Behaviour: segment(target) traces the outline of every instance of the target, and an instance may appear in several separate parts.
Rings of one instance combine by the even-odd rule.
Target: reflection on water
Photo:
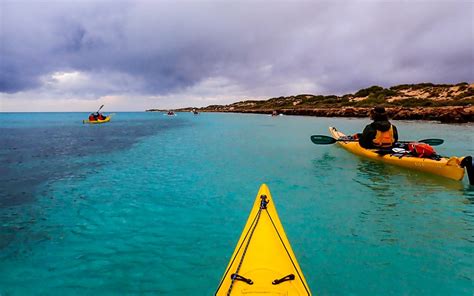
[[[469,204],[474,205],[474,186],[472,185],[468,186],[466,186],[466,187],[463,191],[464,195],[466,199],[464,202],[465,204]]]
[[[357,163],[357,168],[358,174],[354,181],[363,184],[376,191],[378,190],[380,186],[384,187],[391,184],[407,183],[411,186],[416,186],[425,188],[428,192],[435,191],[446,190],[463,191],[465,187],[463,183],[458,181],[452,180],[445,178],[397,167],[380,162],[366,159],[360,159]],[[369,182],[364,182],[363,180],[367,180]]]
[[[332,156],[330,153],[326,152],[320,157],[316,158],[312,160],[313,173],[318,177],[323,177],[328,176],[328,171],[337,170],[341,170],[340,166],[335,166],[336,161],[336,157]]]
[[[406,231],[419,234],[411,237],[413,246],[424,245],[428,239],[436,241],[444,237],[447,241],[461,239],[474,243],[472,225],[474,221],[473,202],[474,193],[471,187],[459,182],[436,177],[428,176],[422,173],[414,172],[370,160],[360,159],[357,163],[357,171],[352,180],[372,193],[367,195],[367,205],[360,213],[358,217],[362,229],[366,230],[371,229],[374,236],[382,243],[406,243]]]

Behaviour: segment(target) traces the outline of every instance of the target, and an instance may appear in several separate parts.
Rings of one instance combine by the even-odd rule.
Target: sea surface
[[[386,165],[357,157],[335,145],[315,146],[308,138],[313,134],[328,134],[327,126],[336,126],[343,132],[354,133],[363,129],[369,119],[352,119],[205,113],[198,115],[179,113],[175,117],[144,113],[116,113],[110,123],[101,125],[81,124],[87,113],[0,113],[0,295],[115,295],[119,294],[212,295],[217,287],[243,228],[260,185],[265,182],[269,185],[282,223],[313,294],[334,295],[474,295],[474,188],[468,185],[467,176],[462,183]],[[395,121],[402,139],[444,138],[445,143],[435,148],[442,155],[474,155],[474,125],[445,125],[432,122]]]

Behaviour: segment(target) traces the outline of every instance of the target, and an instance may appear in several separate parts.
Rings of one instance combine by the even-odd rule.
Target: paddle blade
[[[320,135],[312,135],[310,138],[313,143],[316,144],[320,144],[324,145],[327,144],[331,144],[336,143],[336,139],[333,138],[328,136]]]
[[[444,140],[442,139],[422,139],[424,140],[420,140],[419,142],[428,144],[432,146],[436,146],[440,145],[444,143]]]

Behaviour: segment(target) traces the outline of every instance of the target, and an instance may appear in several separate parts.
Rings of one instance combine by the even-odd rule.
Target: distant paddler
[[[105,123],[110,121],[112,115],[106,116],[99,112],[104,106],[105,105],[101,105],[99,109],[95,112],[90,114],[88,120],[83,120],[83,123],[96,124]]]

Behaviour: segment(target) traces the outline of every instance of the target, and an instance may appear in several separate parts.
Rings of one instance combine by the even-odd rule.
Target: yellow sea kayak
[[[221,281],[215,295],[254,295],[258,294],[275,295],[311,295],[311,293],[291,247],[277,213],[274,202],[267,186],[263,183],[258,193],[246,224]]]
[[[465,165],[463,161],[464,157],[442,157],[438,160],[435,160],[427,158],[421,158],[407,155],[402,157],[390,154],[386,155],[382,155],[378,154],[376,149],[366,149],[360,146],[358,142],[350,141],[337,141],[341,146],[347,150],[357,155],[380,161],[394,165],[414,170],[437,175],[456,180],[462,180],[465,172],[464,167]],[[334,127],[330,127],[329,130],[332,136],[336,139],[342,139],[346,137],[346,135],[339,131]]]
[[[106,123],[110,121],[111,120],[111,116],[110,115],[106,117],[107,118],[103,120],[91,121],[87,119],[88,120],[83,120],[83,123],[86,124],[86,123],[89,124],[97,124]]]

